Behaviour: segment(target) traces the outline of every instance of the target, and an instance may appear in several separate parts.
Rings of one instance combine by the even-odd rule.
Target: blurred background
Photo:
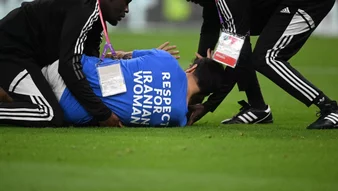
[[[140,33],[151,30],[162,29],[168,30],[183,29],[198,29],[201,21],[201,8],[191,3],[188,3],[184,0],[135,0],[130,5],[130,9],[132,10],[124,21],[119,25],[118,29],[127,29],[131,32]],[[338,0],[335,6],[331,12],[316,31],[316,34],[328,36],[338,36]],[[4,17],[9,11],[19,6],[24,0],[0,0],[0,18]]]

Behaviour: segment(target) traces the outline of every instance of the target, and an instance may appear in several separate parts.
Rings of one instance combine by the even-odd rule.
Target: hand
[[[172,55],[175,59],[179,59],[180,58],[179,53],[181,53],[177,50],[174,50],[178,47],[176,45],[170,46],[169,45],[170,43],[168,42],[163,43],[165,44],[160,45],[157,49],[166,51]]]
[[[214,50],[213,52],[210,48],[207,50],[207,57],[206,58],[212,59],[212,55],[214,54]],[[198,59],[202,59],[204,57],[199,54],[200,53],[195,53],[195,54]]]
[[[123,127],[122,123],[121,122],[117,116],[113,113],[112,114],[107,120],[99,122],[100,127],[101,126],[108,127]]]
[[[208,112],[204,106],[202,105],[204,104],[198,104],[194,105],[189,105],[188,108],[189,111],[188,116],[188,121],[187,126],[191,126],[192,125],[199,120],[206,114],[208,113]]]
[[[114,56],[113,57],[112,53],[110,53],[106,54],[106,58],[117,59],[131,59],[132,57],[132,51],[128,52],[120,51],[116,51],[116,55]]]
[[[186,73],[190,73],[194,70],[197,69],[193,67],[193,64],[190,64],[188,68],[188,69],[185,70]],[[211,51],[210,47],[207,51],[207,57],[205,58],[212,59],[213,51]],[[196,59],[203,59],[204,57],[199,54],[200,53],[195,53],[196,57]]]

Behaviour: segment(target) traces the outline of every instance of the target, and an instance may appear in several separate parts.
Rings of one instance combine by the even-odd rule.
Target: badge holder
[[[105,97],[119,94],[127,92],[127,90],[123,74],[122,72],[120,63],[116,63],[103,66],[107,51],[110,50],[113,56],[116,56],[116,53],[109,39],[106,24],[103,19],[103,18],[100,6],[100,0],[98,0],[99,12],[99,14],[104,33],[106,41],[100,60],[96,65],[97,71],[98,73],[101,90],[102,96]]]
[[[215,48],[214,53],[212,57],[213,60],[217,62],[230,67],[235,68],[238,62],[240,54],[244,44],[246,36],[241,36],[224,31],[222,31],[217,44]],[[224,21],[217,5],[218,0],[215,0],[216,5],[221,24],[223,27],[224,25]]]
[[[222,32],[220,36],[213,55],[212,57],[214,61],[215,61],[230,67],[235,68],[238,62],[245,39],[245,35],[244,37],[239,36],[226,32]]]

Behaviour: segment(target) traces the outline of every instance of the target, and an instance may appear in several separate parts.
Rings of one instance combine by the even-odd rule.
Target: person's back
[[[26,126],[30,127],[63,126],[63,116],[62,111],[53,93],[41,72],[41,68],[49,65],[59,60],[60,66],[53,72],[59,72],[65,83],[72,93],[85,109],[98,121],[101,126],[119,126],[119,121],[117,116],[96,97],[82,71],[81,58],[83,54],[95,56],[99,56],[99,51],[102,34],[102,26],[99,18],[101,9],[103,21],[115,26],[129,11],[128,5],[132,0],[36,0],[35,1],[23,3],[21,7],[13,10],[0,21],[0,66],[5,69],[0,70],[0,86],[4,91],[15,95],[20,94],[19,99],[14,99],[13,103],[2,104],[0,108],[13,111],[11,115],[0,111],[0,123],[6,123]],[[38,109],[43,105],[44,110],[30,118],[18,117],[14,111],[23,109],[25,115],[30,116],[32,111]],[[27,84],[34,84],[36,91],[32,92]],[[40,103],[32,99],[35,95],[44,101]],[[18,87],[22,87],[25,91],[19,91]],[[22,94],[26,97],[22,99]],[[32,109],[26,110],[27,107]]]
[[[69,34],[65,33],[70,26],[79,28],[79,30],[73,32],[80,32],[87,20],[87,16],[93,15],[92,22],[98,20],[97,8],[95,0],[36,0],[31,2],[24,2],[21,7],[10,13],[12,16],[6,17],[0,21],[0,36],[1,42],[0,47],[0,53],[6,53],[1,50],[8,51],[14,51],[18,53],[18,56],[26,56],[35,59],[41,68],[42,67],[51,64],[59,58],[60,54],[60,46],[65,49],[70,48],[72,44],[76,43],[77,38],[70,39],[73,36],[69,30]],[[100,22],[96,22],[92,27],[93,30],[102,31],[102,28]],[[84,49],[84,53],[88,55],[97,55],[98,52],[93,53],[93,51]],[[74,22],[71,23],[68,21],[69,17],[74,17]],[[97,38],[94,42],[100,43],[99,37],[94,37]],[[66,50],[73,53],[76,50]],[[63,45],[66,41],[69,46]],[[17,42],[14,47],[13,42]],[[78,14],[80,10],[82,14]],[[74,36],[78,36],[81,34],[77,34]],[[93,43],[93,39],[92,42],[86,42],[89,43]],[[70,35],[69,37],[65,35]]]
[[[83,70],[95,94],[117,115],[124,125],[129,126],[186,126],[186,121],[187,105],[186,101],[187,91],[187,80],[185,72],[181,69],[177,60],[168,53],[159,50],[134,51],[132,60],[110,60],[109,64],[115,64],[120,63],[122,72],[124,76],[127,89],[126,93],[116,95],[107,97],[102,97],[96,65],[100,59],[93,57],[83,56],[82,60],[83,66]],[[65,113],[65,117],[67,121],[76,124],[84,124],[90,121],[92,118],[76,100],[66,88],[63,92],[62,88],[53,87],[54,90],[62,90],[54,93],[58,94],[63,93],[56,96],[59,97],[61,106]],[[57,80],[51,84],[61,84]]]

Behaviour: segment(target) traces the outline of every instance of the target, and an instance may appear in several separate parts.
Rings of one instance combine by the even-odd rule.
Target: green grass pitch
[[[115,129],[103,128],[91,128],[31,129],[7,127],[0,127],[0,191],[93,191],[129,190],[146,191],[225,191],[291,191],[334,191],[338,189],[338,131],[333,130],[321,131],[308,131],[305,127],[316,119],[316,107],[307,108],[262,76],[259,76],[266,102],[271,105],[275,121],[273,125],[246,125],[220,126],[220,121],[235,114],[239,108],[237,101],[245,98],[244,93],[239,93],[236,87],[214,114],[209,114],[193,127],[157,129],[151,128],[136,129],[132,128]],[[337,49],[338,39],[311,37],[303,49],[291,61],[293,66],[333,99],[338,99],[338,60]],[[132,34],[115,31],[110,36],[115,48],[125,50],[139,49],[156,47],[165,41],[169,41],[178,46],[181,52],[181,63],[185,68],[194,56],[199,36],[198,32],[154,32],[147,34]]]

